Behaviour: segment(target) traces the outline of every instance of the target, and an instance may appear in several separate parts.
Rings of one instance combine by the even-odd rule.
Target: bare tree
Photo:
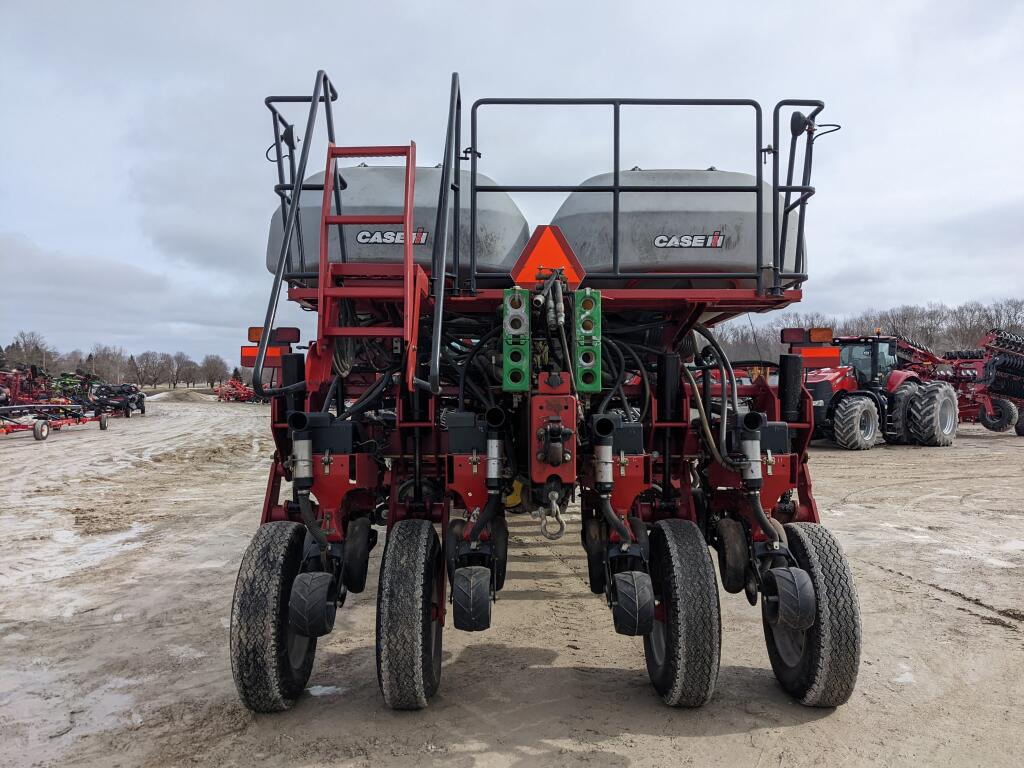
[[[137,382],[140,386],[155,385],[158,381],[160,377],[161,365],[161,358],[160,354],[154,351],[146,351],[134,356]]]
[[[217,383],[225,381],[229,373],[228,365],[224,359],[218,355],[206,355],[201,362],[200,367],[203,378],[211,388]]]
[[[194,365],[193,360],[185,353],[180,351],[173,354],[173,365],[171,373],[171,382],[172,388],[176,388],[178,384],[184,380],[184,374],[186,367],[190,364]]]

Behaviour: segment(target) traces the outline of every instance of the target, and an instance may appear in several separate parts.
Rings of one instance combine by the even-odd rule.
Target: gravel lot
[[[850,704],[836,710],[811,710],[792,703],[773,681],[757,612],[740,596],[724,595],[722,668],[715,698],[701,711],[663,707],[647,680],[640,640],[615,635],[608,610],[585,586],[585,561],[575,528],[554,546],[540,538],[532,519],[513,518],[509,574],[489,632],[470,635],[447,628],[442,689],[427,711],[397,714],[383,708],[374,672],[375,559],[366,593],[350,596],[334,633],[321,643],[307,695],[287,714],[254,717],[236,701],[227,650],[230,600],[239,559],[257,523],[271,447],[266,406],[175,400],[152,401],[147,417],[113,421],[104,434],[93,425],[64,430],[37,444],[29,434],[0,438],[0,466],[4,466],[0,538],[0,765],[168,765],[569,766],[1021,765],[1024,730],[1024,439],[965,425],[953,449],[882,447],[856,454],[816,445],[811,460],[822,519],[836,532],[852,561],[862,606],[864,645],[859,684]]]

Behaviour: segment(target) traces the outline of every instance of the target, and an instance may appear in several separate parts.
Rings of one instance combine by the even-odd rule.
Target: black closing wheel
[[[614,627],[617,633],[629,636],[645,635],[651,632],[655,613],[655,600],[652,582],[649,574],[641,571],[625,571],[614,574],[615,601],[612,607]]]
[[[371,528],[371,521],[366,517],[353,519],[348,523],[344,545],[343,572],[342,580],[348,591],[357,594],[364,591],[368,570]]]
[[[500,515],[491,522],[491,531],[493,554],[493,563],[495,590],[499,591],[503,588],[506,576],[508,556],[508,545],[509,535],[507,521],[504,516]]]
[[[605,568],[606,542],[601,524],[596,518],[586,518],[583,523],[582,532],[583,544],[585,549],[588,569],[588,580],[590,588],[593,594],[604,594],[607,580]]]
[[[772,619],[768,601],[762,601],[762,614],[765,638],[773,671],[784,689],[801,703],[808,706],[833,707],[846,703],[853,691],[859,670],[861,631],[858,601],[849,565],[837,541],[825,527],[811,523],[792,523],[785,526],[790,550],[799,565],[810,577],[815,599],[814,623],[805,630],[794,629]]]
[[[456,629],[467,631],[482,631],[490,628],[491,618],[491,570],[483,566],[464,566],[455,571],[452,584],[452,601],[454,625]]]
[[[649,675],[656,690],[670,706],[698,707],[707,702],[714,692],[720,664],[721,626],[719,599],[713,564],[703,536],[695,523],[671,518],[654,524],[650,537],[652,580],[658,603],[652,630],[644,639],[645,654]]]
[[[1017,436],[1024,437],[1024,417],[1019,418],[1015,427],[1015,431]]]
[[[747,538],[743,525],[737,520],[730,518],[721,518],[717,526],[717,547],[719,567],[719,572],[723,587],[727,592],[735,594],[741,592],[744,588],[749,557]]]
[[[230,632],[230,649],[233,678],[243,704],[255,712],[271,712],[289,709],[303,691],[310,675],[315,655],[316,639],[298,635],[289,622],[289,604],[293,583],[301,568],[305,527],[293,522],[270,522],[258,528],[242,559],[233,596]]]
[[[376,630],[376,655],[378,682],[386,704],[393,709],[422,709],[436,692],[440,682],[443,623],[439,620],[443,607],[440,603],[438,577],[442,564],[438,537],[430,521],[407,519],[398,522],[393,526],[387,539],[379,581]]]

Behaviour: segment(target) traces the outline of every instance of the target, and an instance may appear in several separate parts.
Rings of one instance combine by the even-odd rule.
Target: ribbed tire
[[[833,414],[833,429],[835,444],[847,450],[867,450],[872,448],[878,432],[878,413],[874,403],[865,396],[846,396],[838,403]]]
[[[484,631],[490,627],[491,619],[491,570],[483,566],[464,566],[456,570],[452,582],[452,609],[455,628],[464,631]]]
[[[884,436],[885,441],[890,444],[899,445],[905,445],[911,443],[913,439],[909,427],[909,408],[912,400],[918,390],[919,386],[916,382],[909,381],[900,385],[893,394],[890,417]]]
[[[650,536],[652,580],[657,598],[661,605],[661,621],[656,617],[652,631],[644,637],[645,656],[650,679],[665,703],[671,706],[698,707],[710,700],[716,685],[720,662],[721,626],[719,599],[713,564],[704,538],[697,526],[689,521],[672,519],[656,522]]]
[[[235,586],[230,627],[230,650],[233,678],[243,704],[255,712],[272,712],[289,709],[304,689],[312,670],[317,639],[301,637],[290,627],[288,606],[293,582],[301,567],[305,527],[293,522],[270,522],[258,528],[243,557]]]
[[[402,520],[395,524],[388,535],[379,581],[376,629],[376,654],[378,682],[385,702],[390,708],[408,710],[424,708],[436,692],[440,682],[443,624],[433,618],[440,610],[437,582],[438,569],[442,567],[438,537],[428,520]]]
[[[993,407],[994,413],[990,415],[984,408],[980,411],[979,418],[980,423],[987,429],[994,432],[1005,432],[1019,424],[1019,410],[1013,402],[1003,398],[992,398],[991,402]]]
[[[914,441],[923,446],[942,447],[950,446],[955,440],[959,415],[956,391],[946,382],[932,382],[921,387],[911,401],[909,412],[909,428]]]
[[[646,635],[651,631],[654,617],[655,601],[653,586],[649,574],[641,571],[626,571],[614,574],[616,602],[613,607],[613,621],[617,633],[629,636]]]
[[[786,526],[789,548],[798,563],[809,575],[815,591],[815,622],[809,629],[799,632],[772,627],[762,613],[765,639],[773,671],[783,688],[803,705],[821,707],[833,707],[843,704],[850,698],[855,686],[860,662],[861,628],[857,595],[849,565],[837,541],[825,527],[811,523],[791,523]]]

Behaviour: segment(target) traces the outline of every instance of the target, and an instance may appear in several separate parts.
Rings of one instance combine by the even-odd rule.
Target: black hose
[[[770,522],[765,512],[761,503],[759,491],[753,491],[749,493],[750,503],[759,525],[771,542],[778,542],[780,538],[777,532]]]
[[[383,395],[391,381],[392,376],[399,368],[393,367],[388,370],[350,406],[337,417],[340,420],[348,419],[367,411]]]
[[[618,532],[623,544],[628,544],[632,542],[632,538],[629,530],[624,521],[613,511],[609,498],[601,495],[598,499],[598,505],[606,522]]]
[[[333,379],[320,412],[325,413],[329,412],[331,404],[332,404],[340,382],[340,375],[336,375]]]
[[[465,406],[465,390],[467,374],[476,356],[482,349],[486,342],[493,338],[503,330],[500,325],[493,328],[487,333],[482,336],[472,349],[460,374],[459,381],[459,411],[464,410]]]

